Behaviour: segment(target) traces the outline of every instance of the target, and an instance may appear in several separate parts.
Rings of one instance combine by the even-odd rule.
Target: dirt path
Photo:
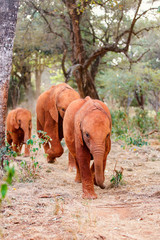
[[[33,182],[16,182],[10,187],[7,198],[3,204],[1,214],[3,239],[8,240],[95,240],[118,240],[116,239],[125,240],[160,240],[160,146],[155,147],[147,146],[139,149],[133,148],[124,151],[118,143],[113,143],[111,152],[108,157],[107,165],[105,173],[106,177],[105,183],[107,188],[103,190],[97,187],[94,188],[98,196],[98,200],[86,200],[82,199],[82,185],[74,182],[75,172],[67,172],[67,149],[61,158],[59,158],[55,164],[47,164],[42,152],[39,153],[38,160],[41,167],[39,171],[39,177]],[[111,177],[116,160],[118,159],[117,168],[124,167],[123,177],[125,184],[115,189],[109,187]],[[28,157],[27,161],[31,161]]]

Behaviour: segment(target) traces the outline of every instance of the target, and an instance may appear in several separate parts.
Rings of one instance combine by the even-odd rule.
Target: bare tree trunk
[[[5,124],[7,109],[8,92],[10,75],[11,70],[12,58],[13,40],[14,42],[15,29],[16,25],[19,0],[1,0],[0,9],[0,147],[4,146],[5,144]]]
[[[44,70],[44,61],[42,61],[41,56],[38,55],[36,51],[36,59],[35,74],[36,90],[36,98],[38,98],[41,92],[41,76]]]
[[[76,80],[79,92],[81,97],[83,98],[87,96],[89,96],[94,99],[99,99],[99,97],[95,87],[94,81],[91,75],[88,70],[89,69],[83,69],[83,67],[80,67],[79,69],[75,71],[74,75]]]
[[[95,87],[94,80],[91,75],[88,69],[83,67],[84,64],[87,57],[86,56],[86,52],[85,52],[82,40],[80,26],[80,17],[81,17],[77,12],[76,1],[74,0],[67,0],[65,3],[68,9],[68,11],[70,18],[70,40],[72,47],[72,65],[79,64],[79,66],[73,73],[74,76],[76,80],[79,92],[82,98],[88,95],[93,98],[99,98],[98,94]]]
[[[136,88],[135,93],[135,97],[137,101],[138,104],[141,108],[142,109],[144,110],[144,106],[145,100],[143,92],[141,86],[140,86],[138,90]]]
[[[41,82],[41,73],[37,68],[35,72],[36,87],[36,98],[38,98],[40,94],[41,90],[40,92]]]

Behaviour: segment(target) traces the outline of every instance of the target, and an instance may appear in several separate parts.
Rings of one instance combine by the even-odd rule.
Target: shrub
[[[128,129],[127,124],[128,118],[127,114],[123,111],[119,110],[115,111],[111,111],[112,123],[112,133],[113,133],[118,136],[123,134],[126,133],[127,133]]]
[[[132,125],[133,128],[134,126],[138,128],[138,129],[141,133],[145,133],[145,132],[150,130],[151,129],[155,128],[154,118],[153,120],[153,118],[148,116],[148,111],[141,109],[137,108],[139,109],[136,109],[136,114],[133,118]]]

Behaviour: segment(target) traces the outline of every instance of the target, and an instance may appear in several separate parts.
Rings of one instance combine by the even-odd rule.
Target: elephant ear
[[[111,144],[110,133],[107,139],[106,150],[107,148],[107,153],[108,155],[111,149]]]
[[[47,107],[50,114],[53,120],[57,122],[58,124],[58,112],[56,104],[56,97],[57,95],[55,90],[54,92],[54,87],[50,94],[49,98],[49,102]]]
[[[77,137],[79,141],[82,146],[84,145],[82,133],[81,127],[81,123],[83,120],[86,114],[90,109],[90,107],[92,103],[92,99],[88,96],[84,99],[84,102],[80,109],[81,110],[78,110],[77,114],[76,114],[74,123],[75,129],[75,140]]]
[[[29,128],[32,129],[32,120],[30,120],[29,124]]]
[[[13,110],[10,121],[10,123],[13,128],[18,129],[19,128],[19,124],[17,122],[17,110]]]
[[[81,124],[79,120],[78,119],[78,115],[75,119],[75,125],[74,123],[75,127],[75,135],[76,143],[78,140],[83,147],[83,141],[81,128]]]

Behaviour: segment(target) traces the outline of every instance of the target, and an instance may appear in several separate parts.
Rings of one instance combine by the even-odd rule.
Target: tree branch
[[[50,13],[46,11],[37,7],[33,2],[30,2],[37,11],[39,12],[46,23],[50,32],[51,33],[52,33],[57,36],[60,37],[63,43],[64,48],[67,49],[67,46],[65,42],[64,38],[62,34],[58,33],[52,29],[51,25],[45,15],[45,14]],[[54,14],[50,14],[50,16],[56,16]],[[28,2],[27,4],[29,4]]]
[[[126,47],[126,50],[127,52],[131,41],[131,37],[133,33],[133,31],[135,24],[138,19],[139,18],[136,18],[140,7],[142,2],[142,0],[139,0],[139,1],[136,11],[134,15],[134,18],[133,18],[129,32],[128,38],[127,41],[125,49]]]
[[[65,82],[68,82],[68,75],[65,69],[65,62],[67,51],[67,49],[65,49],[63,53],[63,56],[61,64],[62,70],[65,78]]]
[[[104,57],[105,53],[106,53],[110,51],[114,52],[119,53],[125,52],[125,48],[122,48],[122,49],[116,46],[118,45],[115,44],[106,44],[106,46],[100,48],[92,54],[90,56],[85,62],[83,66],[86,70],[90,65],[98,56],[103,55]]]
[[[127,52],[124,52],[125,56],[129,59],[130,65],[134,63],[136,63],[141,60],[146,53],[150,51],[150,49],[147,50],[143,53],[136,59],[134,60],[131,58],[129,56]],[[131,67],[130,68],[131,70]]]

